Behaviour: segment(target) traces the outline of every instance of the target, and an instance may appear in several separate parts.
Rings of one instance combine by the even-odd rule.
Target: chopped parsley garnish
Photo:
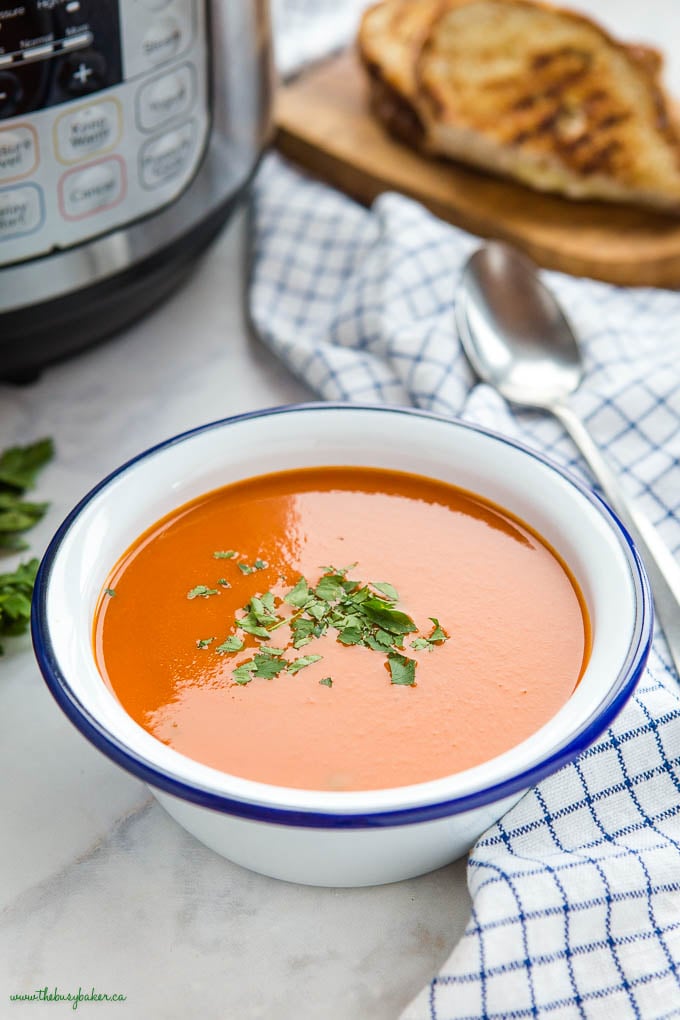
[[[236,683],[242,685],[248,684],[253,678],[251,674],[256,668],[253,660],[252,660],[235,668],[233,672],[233,678]]]
[[[306,580],[301,577],[294,587],[285,595],[283,601],[297,608],[303,608],[307,603],[310,597],[310,591]]]
[[[294,674],[298,672],[302,669],[322,659],[322,656],[317,654],[313,654],[311,655],[303,656],[295,660],[287,665],[288,672]]]
[[[318,629],[318,624],[312,619],[310,619],[301,616],[293,619],[290,625],[293,635],[293,648],[298,649],[312,641],[315,636],[320,636],[315,633]]]
[[[225,551],[213,551],[213,558],[218,559],[231,559],[237,557],[237,552],[233,550],[229,550]]]
[[[347,645],[356,645],[364,643],[364,636],[359,626],[346,626],[339,632],[337,640],[341,643]]]
[[[248,564],[246,561],[242,561],[237,564],[240,571],[247,576],[261,570],[267,569],[269,565],[267,561],[257,558],[252,565]]]
[[[401,635],[417,631],[415,623],[408,615],[393,608],[391,604],[377,598],[368,598],[361,605],[362,612],[383,631],[395,635]]]
[[[278,618],[274,612],[274,603],[272,593],[267,593],[261,597],[253,596],[250,601],[249,609],[259,624],[265,626],[278,622]]]
[[[197,640],[196,644],[199,649],[204,649],[208,647],[215,639],[214,637],[209,637],[211,638],[206,638]]]
[[[285,672],[292,675],[322,659],[320,654],[309,654],[287,659],[284,654],[291,649],[296,651],[335,630],[337,642],[346,646],[359,645],[383,655],[393,685],[414,686],[417,662],[403,653],[405,635],[417,634],[418,629],[413,619],[397,607],[399,595],[395,587],[387,582],[365,582],[347,577],[356,564],[344,568],[326,567],[314,586],[303,576],[281,597],[270,591],[252,596],[234,621],[233,630],[214,650],[221,655],[241,651],[245,646],[244,634],[263,642],[269,642],[273,632],[283,625],[290,627],[291,639],[286,649],[260,644],[252,657],[236,667],[233,672],[234,682],[245,685],[255,678],[272,679]],[[429,650],[449,639],[436,617],[431,617],[433,628],[428,637],[416,636],[409,645],[416,650]],[[258,558],[251,567],[245,560],[236,564],[245,576],[269,565]],[[207,596],[217,591],[198,585],[187,597]],[[332,677],[326,677],[318,681],[325,686],[332,686]]]
[[[430,617],[431,622],[434,624],[433,630],[428,639],[432,643],[442,643],[448,640],[448,636],[441,627],[438,618]]]
[[[272,655],[268,649],[257,651],[254,657],[255,670],[253,672],[254,677],[266,679],[271,679],[279,675],[283,670],[287,669],[292,672],[292,666],[285,661],[280,655]]]
[[[392,602],[398,602],[399,598],[399,595],[397,591],[391,584],[371,582],[371,587],[379,592]]]
[[[226,640],[215,649],[218,654],[222,654],[239,651],[244,647],[244,641],[236,635],[230,635]]]
[[[387,660],[390,672],[392,684],[414,686],[415,684],[415,672],[416,664],[415,660],[411,659],[396,652],[392,652],[387,655]]]
[[[117,592],[113,589],[109,588],[105,588],[104,590],[104,594],[110,597],[115,597]]]
[[[218,589],[213,589],[205,585],[199,584],[187,593],[187,599],[192,600],[198,597],[207,598],[218,593]]]
[[[341,575],[337,574],[324,574],[314,590],[315,597],[323,603],[331,603],[340,600],[345,593],[343,588]]]
[[[417,650],[432,650],[435,645],[444,643],[449,637],[441,627],[438,619],[433,617],[429,617],[434,626],[432,631],[427,638],[416,638],[411,643],[411,647]]]
[[[269,632],[258,620],[256,615],[252,612],[247,612],[244,616],[236,620],[236,626],[240,629],[253,636],[261,638],[264,640],[269,640]]]

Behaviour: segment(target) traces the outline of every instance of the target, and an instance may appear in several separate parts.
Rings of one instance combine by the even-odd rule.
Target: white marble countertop
[[[80,1004],[77,1012],[154,1020],[271,1017],[281,1020],[389,1020],[439,968],[461,933],[469,913],[463,861],[417,880],[372,889],[330,890],[286,884],[248,872],[204,848],[167,816],[143,785],[95,750],[68,722],[44,686],[27,637],[9,642],[0,664],[0,922],[0,1017],[35,1016],[39,1003],[8,1003],[8,995],[56,985],[63,992],[81,987],[128,995],[122,1004]],[[107,472],[138,451],[176,432],[235,413],[312,396],[248,334],[243,318],[243,215],[238,216],[202,261],[190,282],[168,303],[117,338],[47,370],[36,384],[21,388],[0,385],[0,448],[47,435],[54,436],[58,457],[42,474],[35,497],[52,500],[47,518],[30,535],[34,552],[40,554],[62,518],[81,496]],[[51,1008],[49,1016],[65,1014],[68,1003]]]

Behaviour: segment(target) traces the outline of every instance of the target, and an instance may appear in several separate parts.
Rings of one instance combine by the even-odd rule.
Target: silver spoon
[[[582,422],[567,403],[567,399],[579,386],[583,376],[583,365],[575,337],[554,296],[541,282],[533,262],[511,246],[498,242],[491,242],[475,252],[466,263],[456,305],[456,323],[463,348],[476,374],[513,403],[550,412],[560,421],[584,457],[610,504],[630,533],[644,562],[653,593],[657,617],[664,631],[674,664],[680,676],[680,567],[651,522],[627,496]]]

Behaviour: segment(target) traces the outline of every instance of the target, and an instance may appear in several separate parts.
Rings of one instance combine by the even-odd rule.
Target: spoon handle
[[[657,617],[664,632],[673,662],[680,678],[680,567],[669,549],[648,517],[636,507],[623,490],[617,477],[606,462],[582,421],[570,408],[560,403],[550,408],[563,425],[587,462],[594,476],[600,484],[608,501],[631,535],[643,560],[651,585]]]

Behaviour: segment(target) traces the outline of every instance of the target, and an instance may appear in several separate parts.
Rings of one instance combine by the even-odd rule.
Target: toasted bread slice
[[[394,88],[406,98],[414,96],[417,92],[416,61],[432,22],[442,9],[442,0],[391,0],[391,2],[376,4],[365,11],[360,25],[358,41],[363,60],[369,67],[374,66],[387,84]]]
[[[417,60],[431,23],[442,8],[442,0],[392,0],[392,2],[378,3],[365,11],[361,21],[358,38],[359,53],[371,77],[371,107],[393,134],[414,145],[423,145],[424,131],[417,109],[418,85],[416,75]]]
[[[597,198],[680,210],[680,141],[670,120],[667,101],[659,82],[661,57],[650,48],[622,45],[586,17],[529,0],[441,0],[436,10],[427,0],[406,5],[412,8],[428,7],[415,46],[409,50],[403,30],[410,21],[403,13],[405,0],[387,0],[369,13],[374,109],[393,131],[417,114],[417,132],[411,131],[409,140],[424,149],[516,178],[532,187],[578,198]],[[360,48],[365,61],[366,53],[360,37]],[[381,64],[380,52],[390,54]]]

